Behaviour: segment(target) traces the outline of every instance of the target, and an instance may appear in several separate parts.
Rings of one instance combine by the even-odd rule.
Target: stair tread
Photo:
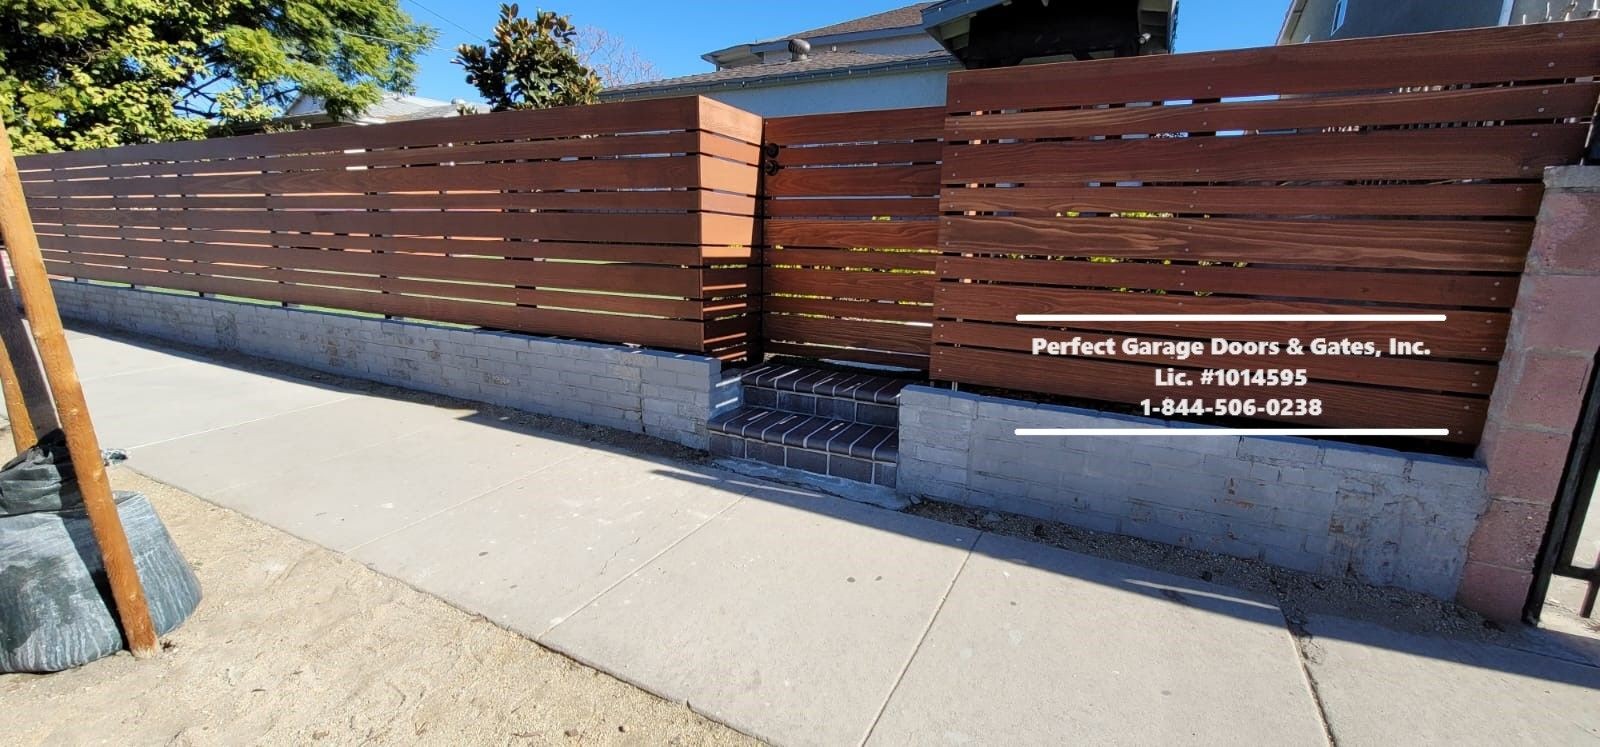
[[[894,404],[897,400],[900,392],[910,381],[873,375],[791,365],[765,364],[743,373],[742,382],[746,386],[832,397],[846,398],[882,404]]]
[[[707,424],[712,431],[742,438],[889,463],[897,459],[898,430],[892,427],[870,425],[812,415],[793,413],[767,408],[747,406],[713,419]]]

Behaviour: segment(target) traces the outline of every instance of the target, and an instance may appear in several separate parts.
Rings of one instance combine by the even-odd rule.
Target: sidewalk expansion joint
[[[318,403],[241,421],[167,438],[131,446],[119,447],[131,451],[142,448],[146,448],[183,439],[212,433],[240,426],[264,421],[284,416],[291,415],[349,400],[355,398],[357,394],[351,393],[346,396],[325,402]]]
[[[912,652],[896,676],[894,682],[879,708],[861,744],[865,745],[869,741],[887,710],[888,706],[916,658],[943,609],[954,587],[965,570],[977,544],[987,532],[979,532],[969,545],[960,565],[952,576],[950,582],[942,593],[934,610],[920,635]]]

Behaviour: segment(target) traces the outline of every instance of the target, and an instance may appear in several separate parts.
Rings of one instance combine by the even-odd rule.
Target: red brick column
[[[1600,165],[1551,168],[1545,172],[1546,189],[1513,313],[1509,334],[1478,455],[1488,467],[1487,490],[1491,500],[1472,537],[1457,600],[1495,620],[1518,620],[1531,584],[1537,555],[1557,493],[1600,338]]]

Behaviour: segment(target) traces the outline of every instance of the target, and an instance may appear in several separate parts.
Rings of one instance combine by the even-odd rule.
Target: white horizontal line
[[[1447,320],[1446,314],[1019,314],[1014,317],[1019,322],[1257,322],[1442,322]]]
[[[1448,437],[1452,432],[1445,428],[1349,428],[1343,429],[1321,428],[1151,428],[1018,428],[1013,431],[1015,436],[1175,436],[1186,437],[1250,435],[1257,436],[1427,436]]]

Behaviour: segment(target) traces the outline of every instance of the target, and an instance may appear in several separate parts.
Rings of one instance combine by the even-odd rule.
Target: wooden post
[[[16,298],[8,278],[0,279],[0,386],[4,391],[8,417],[11,421],[14,443],[19,454],[36,443],[41,436],[57,429],[59,424],[48,388],[40,372],[38,359],[18,311]]]
[[[3,392],[5,405],[16,453],[20,455],[38,441],[38,436],[27,409],[20,385],[17,380],[11,357],[6,347],[4,339],[0,337],[0,388]],[[8,298],[0,302],[9,302]]]
[[[158,640],[130,548],[116,508],[80,382],[76,374],[37,239],[26,206],[20,178],[4,125],[0,122],[0,232],[10,258],[19,291],[67,443],[77,481],[101,556],[125,639],[135,657],[153,656],[158,650]]]

